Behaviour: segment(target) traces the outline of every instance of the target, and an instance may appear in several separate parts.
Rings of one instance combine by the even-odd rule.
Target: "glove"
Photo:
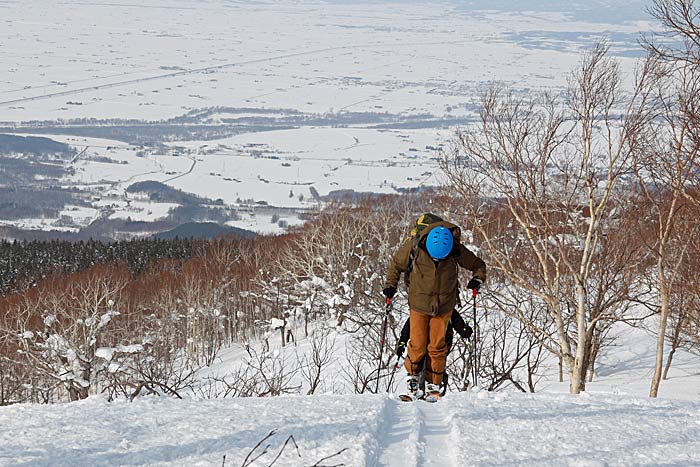
[[[396,352],[395,352],[398,358],[400,358],[402,357],[406,347],[406,343],[404,342],[398,342],[396,348]]]
[[[481,280],[477,278],[472,278],[469,282],[466,287],[469,289],[473,289],[477,291],[479,291],[480,288],[482,284]]]
[[[465,331],[461,334],[462,338],[463,338],[468,340],[471,336],[473,334],[473,330],[467,323],[464,330]]]
[[[396,292],[396,288],[394,287],[388,287],[384,289],[383,290],[383,295],[389,299],[393,298]]]

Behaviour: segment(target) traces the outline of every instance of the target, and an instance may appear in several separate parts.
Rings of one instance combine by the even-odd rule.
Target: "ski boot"
[[[399,396],[401,401],[414,401],[422,398],[423,394],[419,387],[419,382],[418,377],[412,375],[408,375],[406,380],[407,388],[407,393]]]
[[[441,397],[441,389],[439,384],[428,383],[426,386],[426,395],[425,400],[429,402],[437,402]]]

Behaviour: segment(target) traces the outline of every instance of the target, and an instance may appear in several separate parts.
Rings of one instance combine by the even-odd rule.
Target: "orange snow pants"
[[[410,314],[410,337],[405,365],[408,375],[418,375],[423,367],[423,362],[428,354],[429,359],[426,365],[426,381],[441,385],[445,368],[448,350],[445,343],[446,332],[452,313],[451,311],[437,316],[430,316],[411,309]]]

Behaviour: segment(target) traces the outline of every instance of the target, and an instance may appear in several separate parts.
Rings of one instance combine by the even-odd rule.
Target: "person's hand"
[[[467,323],[463,332],[462,334],[461,332],[461,337],[468,340],[471,336],[473,334],[473,330]]]
[[[396,288],[394,287],[388,287],[384,289],[383,288],[383,293],[386,298],[391,299],[392,299],[396,292]]]
[[[398,342],[396,347],[395,352],[398,358],[401,358],[406,348],[406,343],[404,342]]]
[[[469,282],[466,287],[470,289],[476,290],[478,292],[482,284],[481,280],[477,278],[472,278]]]

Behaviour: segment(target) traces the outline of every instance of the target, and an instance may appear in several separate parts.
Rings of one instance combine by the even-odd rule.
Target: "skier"
[[[425,362],[427,400],[433,402],[438,400],[446,362],[447,348],[445,342],[446,331],[457,300],[458,266],[471,270],[473,275],[466,288],[478,290],[486,277],[485,262],[460,243],[460,228],[454,224],[441,220],[426,225],[420,230],[414,230],[415,234],[400,247],[389,266],[383,294],[390,300],[395,295],[401,273],[404,273],[408,289],[408,298],[411,322],[406,363],[408,396],[414,399],[418,397],[419,381],[418,376]],[[426,214],[420,218],[416,228],[421,227],[421,221],[438,217]],[[423,362],[427,354],[430,361]]]
[[[473,332],[472,328],[467,324],[457,310],[453,310],[447,329],[445,337],[445,345],[447,349],[446,356],[450,353],[452,347],[455,330],[465,341],[469,339]],[[403,355],[410,337],[410,318],[408,318],[402,328],[395,352],[399,360]],[[425,356],[423,369],[420,373],[419,378],[419,387],[421,392],[425,393],[425,368],[429,363],[429,356]],[[445,394],[447,381],[446,382],[447,374],[444,372],[443,377],[441,394]]]

